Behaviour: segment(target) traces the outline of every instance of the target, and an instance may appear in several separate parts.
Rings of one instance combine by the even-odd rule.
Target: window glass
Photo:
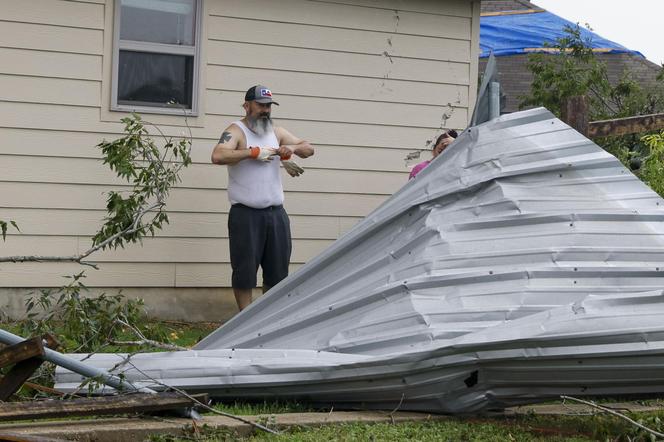
[[[168,44],[193,46],[195,41],[195,8],[196,0],[121,0],[120,40],[126,40]]]
[[[193,70],[193,57],[189,56],[126,51],[121,50],[119,55],[118,76],[118,104],[124,104],[162,107],[172,101],[187,108],[192,108]]]

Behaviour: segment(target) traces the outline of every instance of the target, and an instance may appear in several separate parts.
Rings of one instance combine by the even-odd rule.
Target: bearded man
[[[232,285],[236,301],[240,312],[252,302],[252,290],[257,284],[257,270],[260,265],[263,272],[263,293],[287,276],[291,252],[291,236],[288,216],[283,207],[284,196],[280,170],[280,161],[288,161],[293,154],[305,159],[314,154],[314,148],[309,143],[293,135],[284,128],[273,126],[271,118],[272,105],[278,105],[273,99],[271,91],[265,86],[255,85],[246,92],[244,105],[245,117],[233,123],[224,130],[212,153],[212,164],[228,165],[228,195],[231,205],[228,220],[229,244],[232,269]],[[298,171],[287,166],[287,171],[293,176],[300,175]]]

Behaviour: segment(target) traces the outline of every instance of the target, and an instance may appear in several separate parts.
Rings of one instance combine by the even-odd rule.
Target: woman
[[[432,150],[432,160],[428,160],[420,163],[413,167],[408,178],[412,179],[422,170],[445,149],[448,145],[452,143],[457,136],[458,135],[456,131],[452,129],[444,132],[438,137],[436,141]]]

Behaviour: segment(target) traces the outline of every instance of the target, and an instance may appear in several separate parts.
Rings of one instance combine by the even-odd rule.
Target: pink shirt
[[[415,178],[416,175],[427,166],[428,166],[431,161],[432,160],[429,160],[416,164],[411,171],[409,176],[409,180]]]

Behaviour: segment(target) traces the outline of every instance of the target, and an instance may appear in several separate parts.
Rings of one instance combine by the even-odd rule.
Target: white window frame
[[[196,13],[195,18],[195,31],[194,46],[185,46],[138,41],[120,40],[121,0],[115,0],[114,5],[113,61],[112,68],[111,101],[110,109],[113,111],[147,113],[173,115],[198,116],[199,108],[199,95],[201,30],[203,0],[195,0]],[[192,103],[191,109],[185,109],[174,107],[146,106],[118,104],[118,71],[120,50],[124,50],[174,55],[184,55],[193,56]]]

